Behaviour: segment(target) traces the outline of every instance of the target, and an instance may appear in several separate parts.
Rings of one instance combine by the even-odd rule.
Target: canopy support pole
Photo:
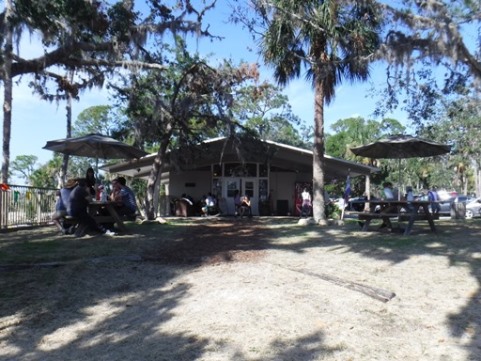
[[[402,200],[401,199],[402,182],[401,167],[401,158],[399,158],[398,161],[399,180],[398,191],[398,201]]]

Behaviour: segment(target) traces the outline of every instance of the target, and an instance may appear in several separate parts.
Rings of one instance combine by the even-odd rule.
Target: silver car
[[[477,198],[473,200],[472,200],[466,204],[466,213],[465,215],[467,219],[470,219],[474,217],[481,217],[481,198]]]

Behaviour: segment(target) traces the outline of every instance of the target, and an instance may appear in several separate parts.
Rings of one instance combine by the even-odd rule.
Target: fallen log
[[[277,264],[271,264],[291,271],[301,273],[309,276],[316,277],[335,284],[339,286],[347,288],[355,291],[360,292],[380,301],[384,302],[388,302],[396,296],[394,292],[389,291],[382,289],[346,280],[342,279],[338,277],[325,274],[321,273],[316,273],[306,269],[295,269],[287,267]]]

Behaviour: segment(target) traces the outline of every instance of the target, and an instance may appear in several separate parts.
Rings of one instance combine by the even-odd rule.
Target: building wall
[[[271,206],[274,215],[282,215],[278,213],[283,213],[283,208],[286,200],[287,202],[287,212],[291,215],[295,214],[295,182],[312,182],[312,175],[308,173],[280,172],[271,172],[269,179],[269,187],[271,191]],[[279,206],[282,209],[278,209]]]
[[[211,187],[212,175],[210,171],[183,171],[175,174],[171,174],[168,193],[171,199],[178,198],[184,193],[192,197],[196,201],[201,200],[202,196],[211,191]]]
[[[291,172],[272,172],[269,179],[271,194],[271,199],[273,210],[274,215],[285,215],[283,210],[280,209],[282,203],[287,201],[287,206],[289,214],[292,205],[290,184],[293,184],[296,174]]]
[[[269,184],[271,207],[271,215],[277,215],[285,210],[283,209],[287,201],[287,213],[291,215],[295,215],[295,182],[312,182],[312,175],[308,173],[280,172],[271,172],[269,178]],[[191,196],[196,201],[200,200],[202,196],[211,191],[212,175],[210,171],[184,171],[171,174],[170,180],[166,184],[166,193],[170,200],[178,198],[184,193]],[[161,209],[166,208],[165,204]],[[282,209],[277,209],[279,205]]]

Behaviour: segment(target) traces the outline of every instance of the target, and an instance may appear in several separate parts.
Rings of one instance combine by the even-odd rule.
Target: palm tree
[[[9,20],[13,14],[13,4],[11,0],[5,0],[5,11],[3,15],[4,19],[3,24],[0,22],[1,27],[3,28],[4,38],[3,42],[0,41],[0,43],[3,47],[2,52],[4,52],[1,71],[3,75],[4,95],[4,100],[3,107],[4,111],[3,130],[3,137],[4,137],[2,145],[3,159],[2,163],[1,180],[2,183],[8,183],[8,171],[10,160],[10,151],[9,151],[11,132],[11,124],[12,114],[11,109],[13,98],[13,82],[11,74],[12,63],[13,55],[12,51],[13,47],[13,39],[14,27]]]
[[[379,33],[380,25],[374,1],[368,0],[253,0],[253,4],[262,21],[262,25],[266,30],[262,32],[261,45],[261,52],[266,63],[274,67],[274,76],[280,85],[284,85],[289,81],[300,76],[302,69],[306,69],[306,79],[311,80],[315,95],[313,166],[313,215],[315,220],[321,224],[325,223],[324,186],[324,104],[328,104],[334,98],[336,86],[344,79],[351,80],[367,80],[369,73],[369,66],[372,55],[379,45]]]

